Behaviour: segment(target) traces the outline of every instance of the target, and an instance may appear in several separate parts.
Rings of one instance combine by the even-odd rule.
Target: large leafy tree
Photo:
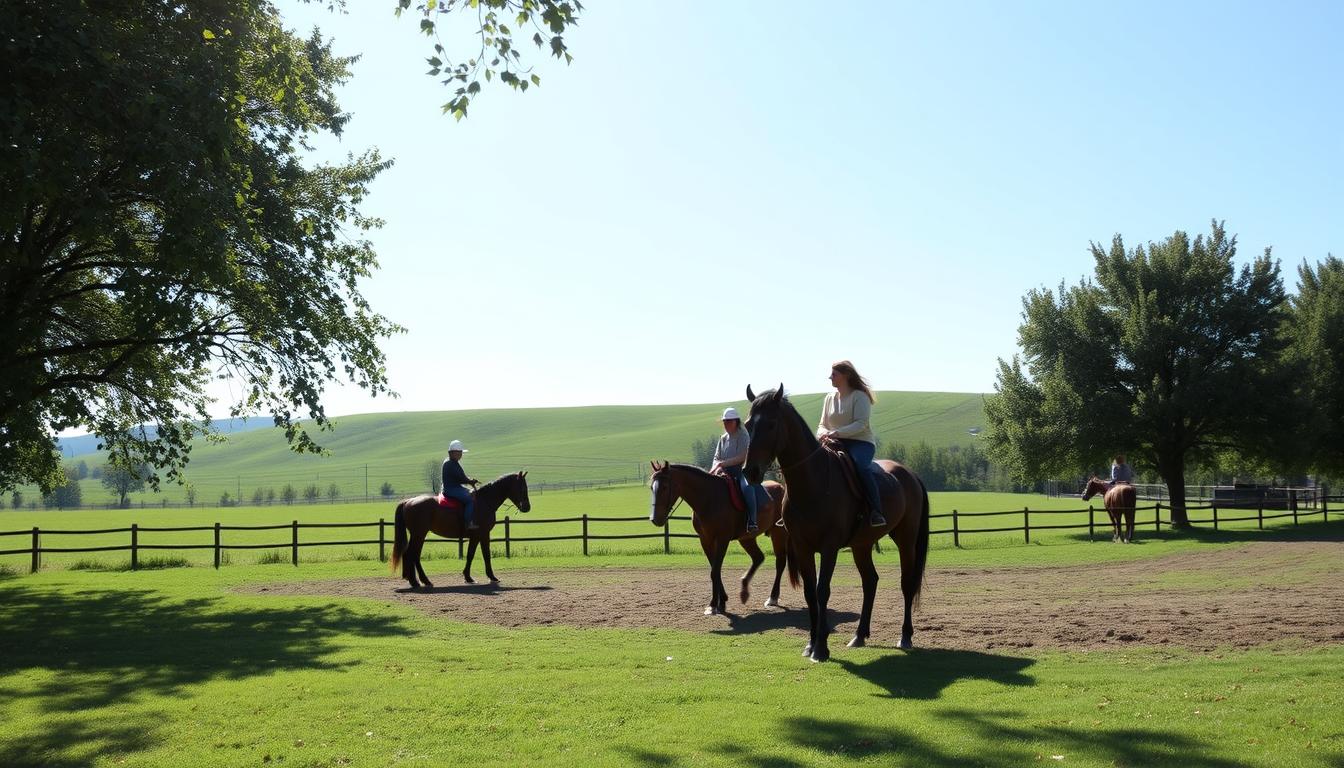
[[[1030,291],[1024,299],[1023,323],[1018,330],[1022,356],[999,364],[997,393],[986,401],[990,454],[1020,479],[1033,480],[1104,465],[1110,453],[1123,452],[1157,472],[1171,491],[1173,522],[1188,526],[1184,503],[1186,466],[1207,464],[1228,453],[1250,460],[1282,458],[1282,440],[1295,417],[1290,368],[1284,364],[1285,295],[1277,264],[1268,251],[1240,268],[1235,264],[1236,242],[1216,220],[1209,235],[1193,238],[1180,231],[1165,240],[1128,250],[1118,234],[1108,249],[1094,243],[1095,278],[1068,289]]]
[[[344,378],[376,394],[389,391],[379,342],[397,328],[369,307],[357,285],[377,264],[364,233],[378,224],[358,211],[370,183],[387,165],[374,150],[337,164],[312,164],[304,155],[309,136],[340,133],[345,122],[332,90],[348,77],[351,59],[335,56],[320,37],[302,38],[284,31],[276,10],[265,0],[137,0],[69,5],[39,0],[0,0],[5,30],[0,45],[0,242],[0,489],[35,480],[47,490],[63,482],[52,434],[77,425],[93,429],[120,463],[180,470],[209,402],[205,385],[215,374],[233,377],[240,392],[234,414],[270,412],[298,449],[317,448],[297,422],[305,416],[327,425],[319,397],[327,383]]]
[[[1299,269],[1299,291],[1290,301],[1290,336],[1292,340],[1291,355],[1304,373],[1302,380],[1309,409],[1309,417],[1298,438],[1307,448],[1308,455],[1305,463],[1320,474],[1344,478],[1344,408],[1344,261],[1329,255],[1324,261],[1314,267],[1304,263]]]

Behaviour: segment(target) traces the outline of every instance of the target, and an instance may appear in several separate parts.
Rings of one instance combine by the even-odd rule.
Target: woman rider
[[[757,517],[757,499],[753,489],[743,475],[742,466],[746,458],[749,440],[749,434],[742,428],[740,416],[733,406],[723,410],[722,419],[724,433],[717,442],[710,473],[721,472],[733,478],[738,483],[747,511],[747,530],[751,533],[758,532]]]
[[[843,444],[853,461],[869,512],[868,521],[870,526],[881,527],[887,524],[881,513],[877,485],[871,470],[876,447],[874,434],[870,426],[871,407],[876,402],[867,381],[860,376],[850,361],[843,360],[832,365],[829,382],[836,390],[826,395],[817,432],[818,438],[834,438]]]

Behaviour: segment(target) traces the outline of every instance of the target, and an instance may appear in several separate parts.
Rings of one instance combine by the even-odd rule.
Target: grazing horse
[[[930,510],[927,491],[916,474],[895,461],[877,461],[883,471],[876,476],[886,526],[869,527],[866,503],[848,485],[840,456],[823,446],[780,388],[755,397],[749,385],[745,393],[752,404],[746,428],[751,436],[744,472],[750,481],[759,481],[770,464],[778,460],[787,490],[781,511],[788,533],[790,580],[796,587],[800,570],[812,631],[803,655],[818,663],[829,658],[827,609],[831,580],[840,548],[850,546],[863,586],[862,616],[849,647],[863,646],[869,636],[872,610],[879,577],[872,559],[872,546],[884,535],[890,536],[899,550],[905,609],[900,648],[912,648],[912,609],[921,590],[928,551]],[[814,557],[820,553],[819,574]],[[857,471],[870,471],[870,467],[858,467]]]
[[[684,499],[692,511],[692,522],[710,564],[711,600],[704,613],[710,615],[726,612],[727,594],[721,579],[722,564],[731,541],[737,540],[752,559],[751,568],[741,577],[740,598],[744,604],[750,597],[749,582],[766,557],[754,539],[763,532],[770,538],[776,561],[776,573],[770,597],[764,603],[765,607],[777,606],[782,575],[785,569],[787,532],[783,527],[776,526],[784,493],[782,486],[772,481],[762,483],[768,499],[758,509],[759,532],[747,532],[745,512],[739,512],[732,503],[728,481],[724,476],[712,474],[697,466],[651,462],[653,472],[650,485],[652,493],[650,522],[659,527],[665,526],[672,508],[678,499]]]
[[[1118,483],[1108,489],[1108,483],[1093,475],[1089,480],[1081,499],[1087,501],[1097,494],[1103,494],[1104,504],[1113,528],[1113,542],[1129,543],[1132,539],[1135,525],[1136,505],[1136,488],[1128,483]],[[1126,524],[1125,529],[1121,527],[1122,514]]]
[[[390,569],[394,574],[400,563],[403,577],[409,582],[411,589],[418,590],[420,586],[433,587],[421,564],[421,555],[427,534],[431,531],[445,538],[470,540],[463,575],[466,583],[476,583],[469,573],[478,544],[481,548],[487,576],[492,583],[499,582],[492,569],[490,555],[490,532],[496,523],[496,510],[507,500],[524,513],[530,511],[526,471],[504,475],[481,486],[473,492],[475,499],[474,521],[479,527],[470,531],[465,529],[463,510],[459,507],[441,508],[436,495],[421,495],[401,501],[396,507],[394,529],[395,534]]]

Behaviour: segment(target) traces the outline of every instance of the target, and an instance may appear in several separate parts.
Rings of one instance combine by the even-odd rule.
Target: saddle
[[[734,509],[738,512],[746,513],[746,508],[745,501],[741,493],[741,489],[739,483],[730,475],[721,473],[720,477],[726,482],[729,492],[730,501]],[[750,486],[757,497],[758,510],[763,508],[768,499],[763,490],[758,486]]]
[[[820,442],[824,448],[832,453],[838,458],[842,473],[851,492],[862,504],[864,497],[857,475],[858,470],[851,455],[843,449],[843,444],[833,440],[824,440]],[[892,485],[899,486],[899,481],[888,473],[875,471],[878,467],[875,462],[870,462],[865,471],[877,473],[879,497],[883,488],[883,478],[890,478]]]
[[[461,511],[465,509],[464,503],[457,499],[444,496],[441,492],[436,497],[439,508]]]

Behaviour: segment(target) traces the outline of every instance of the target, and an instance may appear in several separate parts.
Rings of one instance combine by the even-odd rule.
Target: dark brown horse
[[[912,609],[921,590],[928,551],[930,512],[927,493],[920,479],[903,465],[887,460],[877,462],[884,471],[876,477],[886,526],[869,527],[866,505],[849,486],[839,457],[821,444],[783,393],[784,386],[756,397],[748,385],[746,395],[753,402],[746,427],[751,436],[744,472],[751,481],[759,481],[772,462],[779,461],[787,490],[781,511],[788,531],[790,580],[796,585],[800,570],[812,631],[803,654],[815,662],[829,659],[827,610],[831,580],[840,548],[850,546],[863,586],[862,616],[849,647],[863,646],[870,634],[871,615],[879,577],[872,559],[872,547],[883,535],[890,536],[899,550],[905,611],[900,648],[912,648]],[[820,553],[820,572],[814,557]]]
[[[1118,483],[1108,489],[1108,483],[1093,475],[1089,480],[1081,499],[1087,501],[1097,494],[1103,494],[1104,504],[1113,528],[1113,542],[1129,543],[1132,539],[1135,525],[1136,505],[1136,488],[1128,483]],[[1122,515],[1126,524],[1123,530],[1121,524]]]
[[[740,599],[745,604],[750,596],[749,583],[765,557],[755,538],[763,532],[770,538],[776,562],[776,573],[770,597],[764,603],[765,607],[777,606],[782,575],[786,567],[787,531],[777,525],[784,491],[780,484],[770,481],[763,483],[768,499],[758,510],[759,532],[747,532],[745,513],[733,507],[727,482],[723,476],[711,474],[698,466],[650,462],[653,469],[650,484],[652,495],[650,520],[655,526],[663,527],[677,499],[683,499],[692,510],[692,522],[711,567],[711,599],[704,615],[712,615],[726,611],[727,595],[721,576],[722,563],[731,541],[737,540],[752,559],[751,568],[741,577]]]
[[[496,511],[507,500],[524,513],[531,510],[525,471],[505,475],[474,490],[475,504],[473,517],[479,528],[466,531],[461,508],[441,508],[435,495],[423,495],[403,500],[397,505],[394,520],[394,543],[390,564],[391,571],[395,573],[400,563],[403,577],[409,582],[411,589],[417,590],[422,586],[433,587],[421,564],[421,555],[426,537],[430,531],[449,539],[470,539],[463,576],[467,583],[476,583],[469,573],[475,551],[480,545],[488,579],[493,583],[499,582],[492,569],[490,555],[490,532],[496,523]]]

